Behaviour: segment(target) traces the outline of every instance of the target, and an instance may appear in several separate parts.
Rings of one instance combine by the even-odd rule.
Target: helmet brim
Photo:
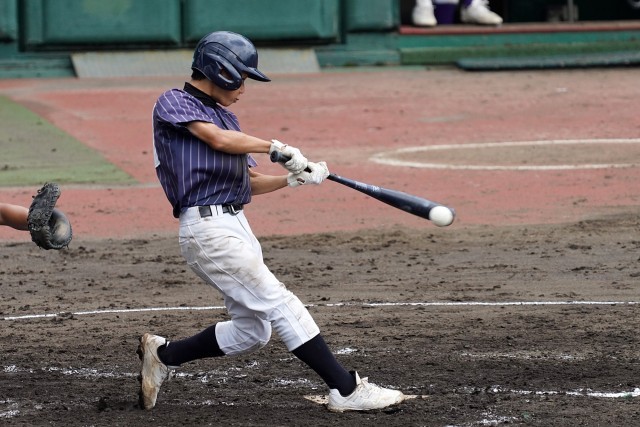
[[[272,80],[266,76],[266,75],[255,68],[251,68],[247,67],[245,71],[247,72],[248,77],[254,80],[265,82],[268,82]]]

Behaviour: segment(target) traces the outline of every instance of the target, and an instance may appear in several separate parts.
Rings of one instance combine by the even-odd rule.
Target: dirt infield
[[[317,377],[288,353],[278,337],[256,354],[237,358],[203,360],[186,365],[162,389],[154,411],[137,409],[137,340],[146,330],[179,339],[226,317],[220,297],[188,270],[178,252],[176,225],[151,169],[149,116],[152,102],[162,89],[180,84],[180,80],[40,80],[0,81],[0,93],[26,106],[97,151],[134,178],[136,185],[64,184],[60,204],[74,224],[75,236],[70,248],[59,252],[38,250],[22,232],[0,228],[0,355],[0,424],[80,426],[101,425],[307,425],[472,426],[489,425],[588,426],[640,424],[639,309],[640,216],[637,101],[637,69],[507,73],[466,73],[455,70],[395,69],[281,77],[266,85],[251,85],[243,101],[234,107],[247,132],[300,144],[311,159],[325,159],[335,173],[441,201],[456,208],[458,218],[452,227],[440,228],[333,183],[256,198],[245,211],[262,241],[267,264],[309,307],[331,348],[343,363],[377,383],[420,396],[389,410],[335,415],[303,397],[327,393]],[[27,205],[35,189],[28,187],[0,187],[0,200]],[[468,147],[406,154],[400,150],[444,145]],[[258,158],[266,172],[279,170],[265,158]],[[509,143],[531,141],[517,149]]]
[[[407,402],[394,409],[358,414],[334,414],[303,397],[327,393],[317,376],[288,353],[278,337],[256,354],[237,358],[204,360],[185,365],[161,390],[157,407],[149,413],[136,408],[138,362],[134,353],[140,333],[149,330],[172,337],[185,337],[225,317],[218,295],[185,269],[174,238],[94,241],[57,254],[44,253],[25,243],[4,246],[12,254],[2,259],[2,361],[0,413],[4,425],[143,425],[148,422],[167,426],[190,425],[336,425],[445,426],[510,425],[571,426],[634,425],[640,422],[638,353],[640,320],[637,285],[640,272],[638,260],[640,223],[636,214],[573,224],[574,225],[482,228],[457,233],[407,229],[265,238],[263,243],[268,262],[283,281],[308,304],[331,347],[343,363],[375,382],[425,397]],[[27,317],[35,313],[58,313],[57,317]],[[210,307],[199,311],[189,307]]]

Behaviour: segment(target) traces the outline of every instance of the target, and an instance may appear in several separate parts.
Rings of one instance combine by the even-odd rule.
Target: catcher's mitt
[[[56,203],[61,193],[59,186],[54,183],[46,183],[37,193],[33,198],[28,215],[28,226],[33,242],[43,249],[60,249],[68,246],[72,238],[72,231],[70,222],[62,212],[55,208]]]

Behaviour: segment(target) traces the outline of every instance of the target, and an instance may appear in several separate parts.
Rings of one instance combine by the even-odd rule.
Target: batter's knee
[[[216,331],[216,336],[219,341],[220,348],[225,354],[230,356],[246,354],[256,351],[264,347],[270,340],[272,329],[269,323],[256,318],[257,321],[253,322],[249,325],[244,322],[239,322],[231,321],[218,324]]]
[[[250,344],[245,352],[246,353],[252,352],[260,349],[264,347],[269,341],[271,337],[272,329],[270,323],[266,322],[260,322],[261,327],[253,329],[247,341],[248,344]]]
[[[272,314],[273,327],[286,345],[289,351],[291,351],[308,341],[320,332],[317,325],[305,306],[294,294],[290,293],[284,302],[277,307]]]

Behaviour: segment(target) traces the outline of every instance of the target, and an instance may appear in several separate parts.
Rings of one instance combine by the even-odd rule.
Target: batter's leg
[[[350,373],[337,361],[325,342],[321,335],[318,335],[291,352],[296,356],[296,357],[305,363],[321,377],[330,389],[337,389],[341,395],[346,396],[352,393],[356,386],[355,377]]]
[[[168,342],[164,345],[159,347],[157,351],[159,358],[165,365],[175,367],[179,366],[187,362],[208,357],[219,357],[225,355],[220,349],[215,336],[215,325],[214,325],[193,336],[182,340]]]

